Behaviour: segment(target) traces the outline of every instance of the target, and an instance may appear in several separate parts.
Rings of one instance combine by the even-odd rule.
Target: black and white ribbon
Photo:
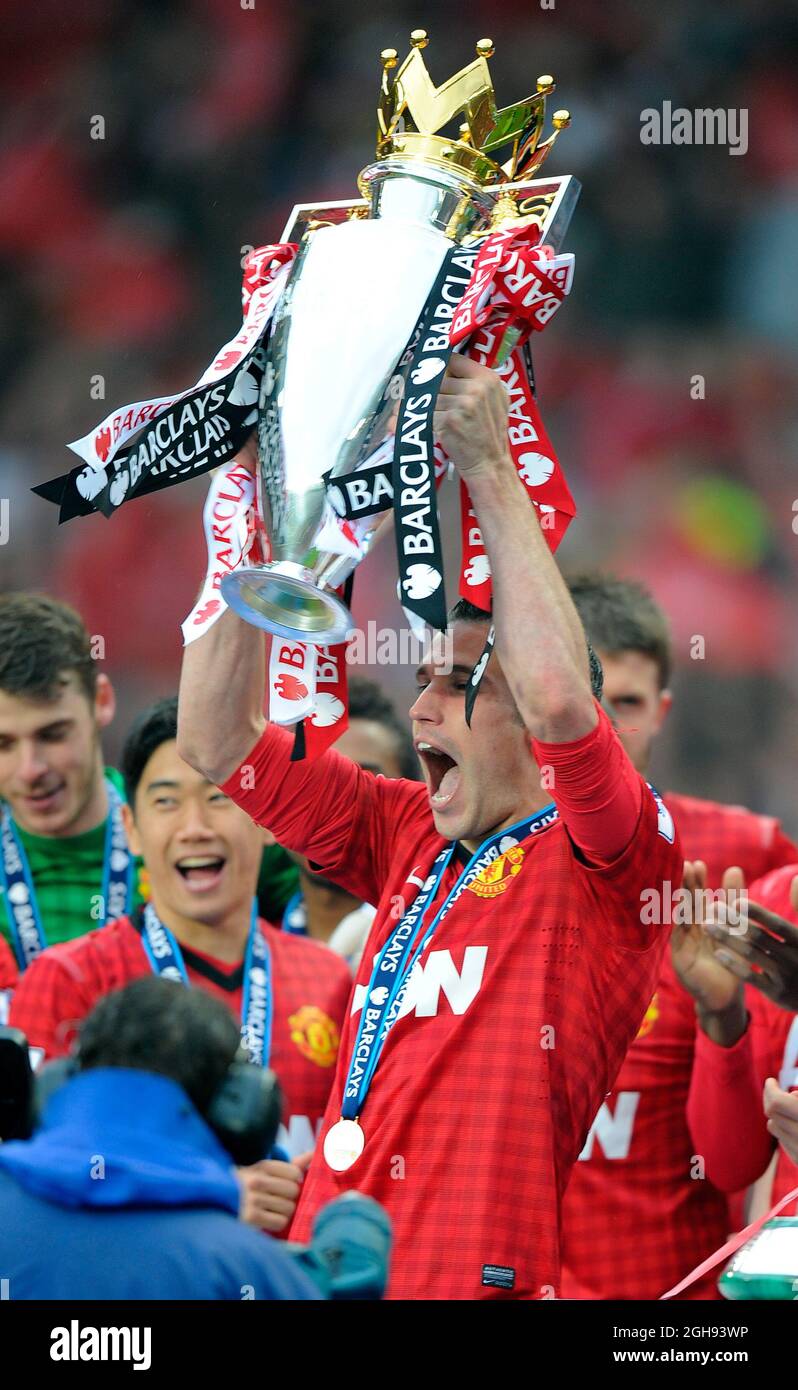
[[[476,248],[453,247],[447,254],[427,300],[409,349],[404,390],[397,419],[392,473],[400,597],[404,607],[435,629],[445,630],[447,613],[435,481],[433,417],[438,394],[452,350],[448,335],[453,314],[469,283],[477,253]]]
[[[244,282],[245,317],[240,332],[220,350],[195,386],[174,396],[139,401],[112,412],[89,433],[69,446],[83,464],[31,490],[59,506],[59,523],[100,510],[107,518],[130,498],[151,493],[199,475],[227,462],[241,449],[255,423],[259,396],[267,369],[266,350],[273,311],[285,285],[296,250],[293,245],[263,247],[246,262]]]

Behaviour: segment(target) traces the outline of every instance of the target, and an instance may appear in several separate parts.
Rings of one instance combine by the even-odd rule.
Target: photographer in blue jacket
[[[239,1221],[241,1191],[233,1165],[243,1148],[268,1149],[279,1119],[279,1098],[272,1075],[239,1060],[240,1032],[229,1010],[208,994],[165,979],[145,978],[103,998],[82,1027],[77,1053],[66,1062],[52,1064],[36,1083],[42,1105],[42,1089],[51,1089],[29,1137],[0,1145],[0,1264],[11,1299],[223,1299],[305,1300],[323,1297],[318,1286],[281,1244]]]

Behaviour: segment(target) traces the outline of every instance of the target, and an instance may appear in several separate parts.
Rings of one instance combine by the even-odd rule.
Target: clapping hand
[[[736,925],[720,920],[708,920],[703,929],[715,945],[715,957],[737,980],[753,986],[782,1008],[798,1012],[798,927],[779,915],[749,900]],[[798,913],[798,873],[791,884],[791,903]]]

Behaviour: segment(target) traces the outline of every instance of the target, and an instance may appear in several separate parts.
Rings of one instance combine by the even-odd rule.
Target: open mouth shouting
[[[186,887],[192,893],[199,894],[211,892],[220,885],[227,860],[221,855],[194,855],[181,857],[175,864],[175,868]]]
[[[415,746],[424,771],[429,790],[429,798],[431,809],[440,811],[448,807],[460,787],[462,778],[461,770],[456,759],[441,747],[426,740],[417,740]]]

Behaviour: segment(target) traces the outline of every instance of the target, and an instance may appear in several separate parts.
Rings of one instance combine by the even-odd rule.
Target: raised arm
[[[184,650],[179,696],[178,731],[178,752],[181,757],[217,785],[222,785],[239,766],[260,738],[266,726],[263,710],[265,686],[264,635],[228,609],[211,628]]]
[[[375,777],[332,749],[316,760],[291,762],[292,734],[266,721],[263,710],[266,685],[264,634],[226,609],[213,625],[189,642],[184,651],[179,701],[178,742],[179,755],[225,791],[257,823],[268,827],[284,847],[302,853],[355,896],[377,903],[392,859],[396,831],[418,817],[420,825],[430,821],[422,784]],[[252,461],[248,450],[226,467],[240,467],[242,459]],[[224,486],[223,474],[214,482]]]
[[[232,774],[259,739],[265,727],[263,711],[265,684],[265,640],[263,634],[228,609],[201,635],[185,645],[179,695],[178,732],[178,752],[184,760],[218,785]],[[206,505],[206,531],[209,547],[209,570],[220,563],[220,555],[215,555],[212,537],[219,533],[221,545],[229,560],[234,543],[235,523],[229,512],[234,511],[236,520],[243,520],[254,496],[255,449],[252,439],[225,468],[224,477],[233,472],[244,480],[228,490],[236,501],[225,498],[224,519],[217,528],[207,514],[212,495]],[[251,487],[245,488],[244,470],[252,476]],[[223,477],[212,484],[211,494],[216,490]]]
[[[496,649],[515,701],[530,735],[545,742],[570,742],[587,735],[597,724],[597,713],[591,693],[586,641],[582,624],[540,528],[539,520],[513,465],[507,442],[508,403],[504,388],[494,372],[460,355],[452,356],[439,396],[435,417],[436,432],[468,487],[491,566]]]

